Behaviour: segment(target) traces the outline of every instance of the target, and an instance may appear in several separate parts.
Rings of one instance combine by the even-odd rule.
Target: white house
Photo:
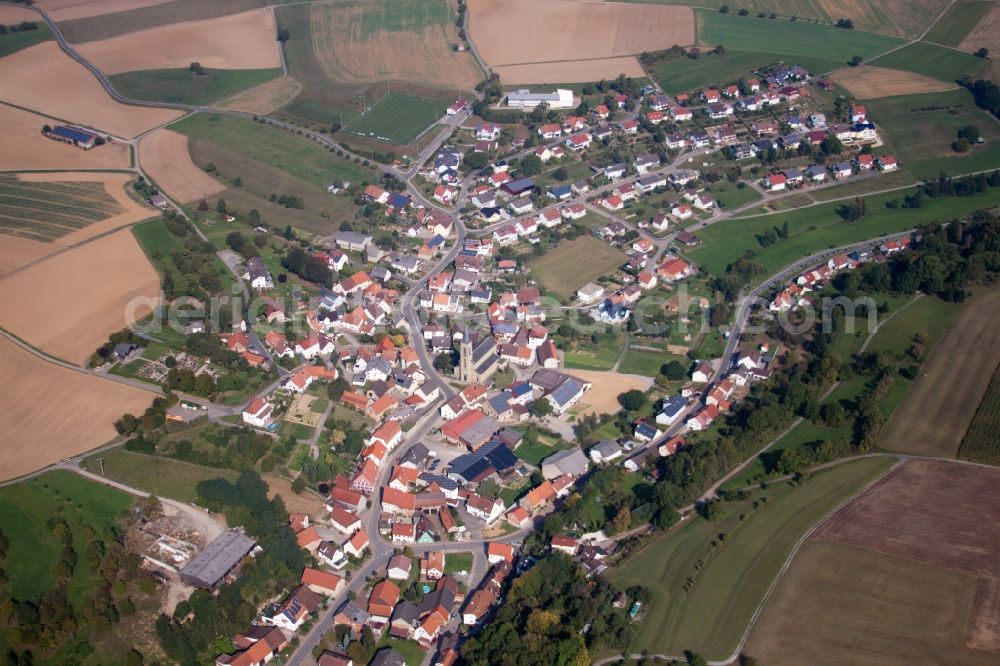
[[[257,397],[252,400],[242,413],[242,420],[249,425],[261,428],[265,428],[270,424],[273,410],[272,406],[262,397]]]

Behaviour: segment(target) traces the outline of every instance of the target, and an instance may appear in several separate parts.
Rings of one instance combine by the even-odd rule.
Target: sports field
[[[765,266],[765,275],[769,275],[801,258],[822,250],[913,228],[936,220],[947,220],[1000,203],[1000,189],[995,188],[974,197],[928,199],[921,208],[886,209],[885,202],[909,194],[910,190],[871,196],[866,199],[868,214],[858,222],[847,225],[836,211],[843,203],[828,203],[795,210],[754,217],[728,219],[699,230],[697,235],[704,240],[703,245],[688,251],[688,257],[714,275],[722,275],[727,265],[750,248],[756,253],[755,259]],[[789,238],[768,247],[760,247],[757,236],[774,227],[782,225],[787,219],[790,229]]]
[[[917,42],[879,58],[873,60],[869,63],[881,67],[917,73],[948,82],[960,81],[965,75],[974,75],[982,67],[983,61],[975,56],[952,49],[922,42]]]
[[[574,294],[579,288],[601,276],[613,273],[615,269],[625,262],[626,256],[623,252],[594,237],[587,235],[567,242],[563,242],[542,256],[529,262],[529,268],[542,286],[564,298]]]
[[[135,71],[112,75],[110,79],[116,90],[126,97],[140,100],[201,105],[207,105],[234,95],[277,78],[281,75],[281,69],[207,69],[207,75],[199,76],[185,68]]]
[[[998,567],[1000,548],[1000,472],[994,469],[939,461],[912,460],[895,469],[819,527],[797,555],[753,629],[743,653],[767,664],[811,664],[874,663],[895,665],[918,663],[995,664],[1000,657]]]
[[[414,141],[419,135],[445,115],[449,102],[438,99],[402,93],[391,92],[380,100],[365,114],[358,116],[344,127],[347,132],[378,140],[403,145],[407,145]]]
[[[963,304],[952,325],[934,348],[903,403],[886,426],[882,445],[891,450],[946,457],[955,456],[989,385],[1000,357],[1000,289],[993,289],[977,295]]]
[[[950,46],[958,46],[979,22],[996,6],[995,2],[983,0],[959,0],[950,6],[924,37],[924,41]]]
[[[961,459],[995,465],[1000,464],[1000,439],[996,436],[1000,429],[1000,367],[994,375],[986,392],[982,399],[971,424],[962,442],[958,455]]]
[[[769,499],[754,510],[750,501],[726,503],[724,518],[712,523],[695,515],[609,572],[610,579],[620,589],[639,584],[651,591],[652,597],[628,651],[679,655],[690,649],[709,659],[723,659],[733,651],[754,613],[797,541],[832,510],[892,466],[889,459],[855,460],[819,473],[795,489],[784,483],[756,493]]]
[[[699,42],[706,46],[724,45],[728,49],[758,53],[769,53],[786,57],[791,62],[808,57],[813,63],[813,73],[834,69],[843,65],[856,55],[868,60],[904,42],[896,38],[798,21],[774,20],[708,11],[696,11]]]

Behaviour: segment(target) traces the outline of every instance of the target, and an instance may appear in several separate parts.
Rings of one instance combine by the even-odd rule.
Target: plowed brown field
[[[960,44],[959,48],[968,51],[974,51],[984,47],[988,48],[993,58],[1000,54],[1000,3],[998,3],[975,27]]]
[[[837,70],[829,75],[830,79],[842,86],[859,99],[864,99],[952,90],[958,88],[957,84],[946,82],[914,73],[871,66],[863,66],[855,68],[849,67]]]
[[[14,478],[99,446],[116,436],[112,423],[126,412],[139,414],[149,406],[154,396],[150,392],[61,367],[41,359],[4,337],[0,337],[0,401],[5,407],[0,413],[0,480]]]
[[[62,52],[55,41],[50,40],[0,59],[0,79],[3,83],[0,99],[48,115],[84,125],[118,136],[131,138],[150,128],[166,123],[182,115],[182,111],[130,106],[117,103],[108,96],[91,73]]]
[[[216,108],[238,110],[250,113],[267,114],[291,102],[302,92],[304,86],[295,79],[289,76],[284,76],[259,85],[215,104]]]
[[[194,164],[189,153],[187,136],[162,128],[144,136],[140,141],[138,149],[140,166],[160,188],[170,196],[185,203],[206,198],[225,190],[226,186],[214,179]]]
[[[56,21],[66,21],[94,16],[98,16],[170,2],[172,0],[36,0],[35,4],[48,13]]]
[[[136,299],[142,304],[131,312],[135,320],[149,312],[159,295],[159,278],[132,234],[127,228],[108,236],[89,242],[40,262],[0,281],[0,302],[5,303],[0,315],[0,326],[32,345],[52,355],[74,363],[83,363],[108,336],[126,325],[131,303]]]
[[[78,46],[77,50],[108,75],[137,70],[186,68],[193,62],[199,62],[203,67],[219,69],[260,69],[281,67],[281,61],[273,15],[268,9],[264,8],[211,19],[178,23],[146,29]]]
[[[605,79],[613,79],[622,74],[632,77],[643,77],[645,73],[637,59],[631,56],[599,59],[498,66],[493,68],[505,84],[570,83],[587,82]]]

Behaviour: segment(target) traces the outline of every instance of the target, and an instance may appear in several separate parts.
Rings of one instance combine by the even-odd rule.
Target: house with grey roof
[[[595,463],[609,462],[623,455],[622,447],[613,440],[603,440],[591,448],[589,452],[591,460]]]
[[[551,479],[567,474],[574,477],[581,476],[588,468],[589,464],[586,456],[579,448],[572,448],[555,453],[542,461],[541,467],[543,476],[547,479]]]

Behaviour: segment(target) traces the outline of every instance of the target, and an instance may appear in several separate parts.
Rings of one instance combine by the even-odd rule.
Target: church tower
[[[467,323],[463,329],[459,352],[459,380],[462,382],[471,382],[474,374],[472,335]]]

